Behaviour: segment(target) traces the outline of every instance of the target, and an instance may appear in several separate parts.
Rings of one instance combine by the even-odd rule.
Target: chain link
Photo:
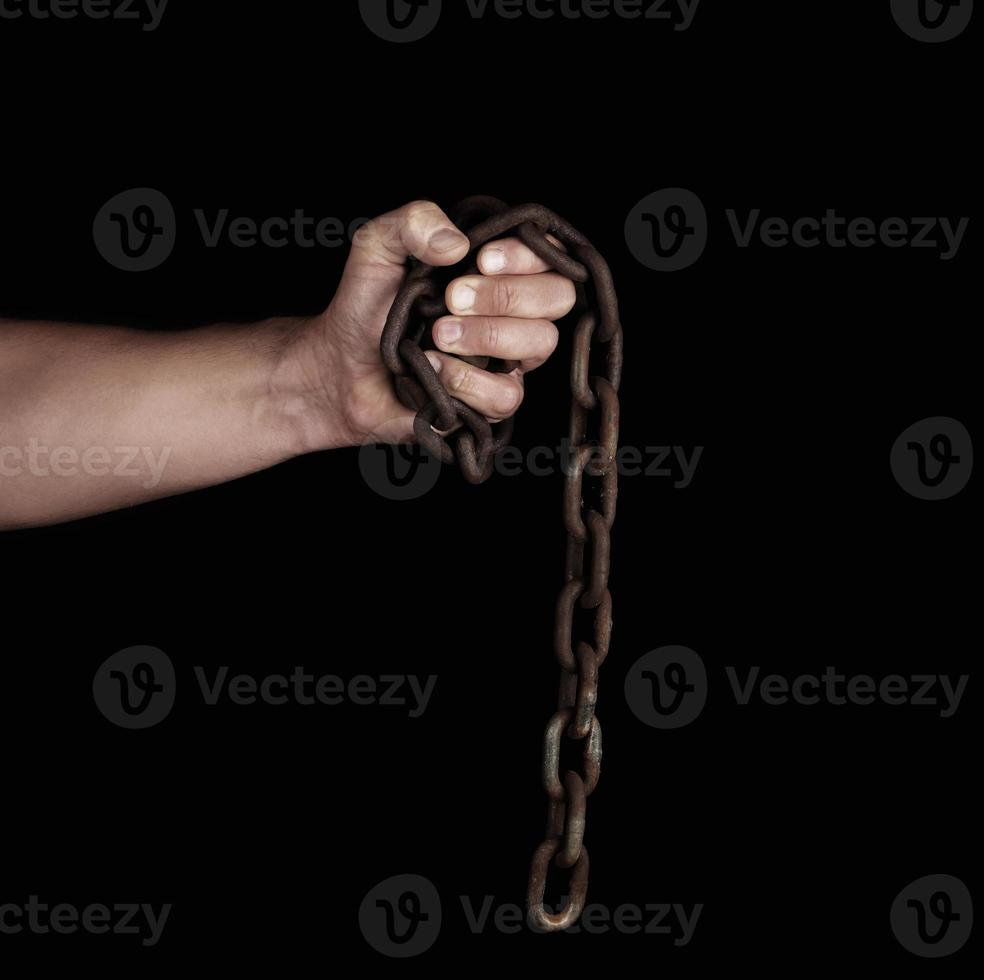
[[[571,372],[570,452],[565,469],[563,519],[567,534],[564,582],[556,606],[553,650],[560,667],[558,707],[546,727],[542,752],[542,781],[548,798],[547,835],[533,855],[527,893],[528,924],[538,932],[566,930],[580,918],[586,899],[589,863],[584,840],[587,800],[598,784],[601,772],[602,732],[596,713],[599,670],[608,654],[612,627],[612,602],[609,590],[611,530],[615,518],[618,476],[617,463],[623,342],[618,303],[608,264],[585,237],[549,209],[533,204],[511,208],[493,197],[472,197],[461,203],[452,216],[457,226],[468,234],[471,248],[464,262],[475,273],[474,253],[489,241],[513,232],[545,263],[577,284],[581,315],[574,333]],[[434,347],[430,327],[446,313],[443,278],[451,273],[411,259],[410,270],[387,318],[381,341],[381,357],[394,376],[400,402],[418,412],[413,428],[420,445],[447,464],[457,463],[467,481],[480,484],[492,474],[495,455],[512,440],[512,419],[493,425],[446,390],[423,352]],[[551,863],[569,874],[565,904],[557,913],[548,912],[544,900]],[[560,771],[564,742],[580,743],[582,772]],[[480,359],[487,371],[509,372],[516,362]],[[590,630],[581,637],[577,609],[595,613]],[[451,433],[452,444],[434,428]],[[557,247],[547,236],[559,240],[567,251]],[[602,373],[592,374],[593,363]]]

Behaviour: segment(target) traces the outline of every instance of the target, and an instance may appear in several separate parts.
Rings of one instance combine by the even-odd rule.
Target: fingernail
[[[444,344],[453,344],[461,338],[463,332],[463,328],[461,322],[451,320],[440,323],[438,327],[438,340]]]
[[[462,234],[452,229],[445,228],[434,233],[429,240],[429,245],[432,250],[439,253],[446,253],[460,246],[464,237]]]
[[[425,352],[427,359],[438,375],[441,373],[442,365],[442,360],[435,352],[431,351]]]
[[[474,288],[465,284],[458,284],[454,289],[452,293],[452,303],[455,309],[463,311],[472,309],[475,303],[477,295]]]
[[[501,249],[497,248],[491,248],[482,253],[482,264],[484,271],[491,273],[501,272],[505,267],[506,263],[505,252]]]

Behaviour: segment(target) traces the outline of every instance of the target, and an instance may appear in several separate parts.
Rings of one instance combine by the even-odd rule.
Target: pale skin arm
[[[221,325],[173,333],[51,323],[0,321],[0,531],[57,523],[225,482],[305,453],[378,441],[411,441],[413,413],[400,405],[378,351],[384,320],[402,279],[408,254],[440,267],[457,263],[467,253],[468,241],[435,204],[416,202],[366,225],[357,235],[339,289],[325,313],[312,318],[276,319],[248,325]],[[510,375],[491,374],[444,354],[429,354],[450,392],[491,419],[510,417],[523,401],[523,376],[546,361],[558,343],[554,322],[574,307],[574,286],[550,271],[517,239],[487,245],[479,254],[480,275],[455,279],[448,288],[449,315],[436,325],[436,346],[450,354],[489,355],[521,362]]]

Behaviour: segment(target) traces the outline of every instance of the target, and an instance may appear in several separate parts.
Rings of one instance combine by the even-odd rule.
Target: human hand
[[[396,398],[391,377],[380,356],[380,340],[387,315],[403,281],[408,255],[434,266],[450,266],[462,260],[469,250],[468,239],[435,204],[419,201],[370,222],[357,233],[338,291],[325,313],[309,322],[292,338],[286,372],[294,386],[301,384],[324,426],[313,426],[315,449],[369,442],[412,442],[414,414]],[[449,393],[494,422],[514,415],[523,400],[525,375],[545,362],[557,346],[558,332],[554,322],[572,310],[576,297],[574,283],[551,270],[516,237],[490,242],[477,252],[478,275],[458,277],[447,288],[446,301],[450,314],[435,323],[434,340],[438,350],[426,353]],[[491,373],[450,355],[487,356],[520,362],[510,373]]]

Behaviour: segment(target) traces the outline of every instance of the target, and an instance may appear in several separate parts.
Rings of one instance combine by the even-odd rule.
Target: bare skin
[[[401,282],[409,254],[437,266],[453,265],[467,254],[468,240],[434,203],[416,202],[371,222],[357,234],[339,287],[327,310],[319,316],[167,333],[44,322],[0,321],[0,531],[63,522],[221,483],[309,452],[376,442],[411,442],[413,413],[399,404],[378,349],[385,318]],[[516,238],[485,245],[478,256],[480,275],[458,278],[447,287],[450,314],[435,325],[437,351],[428,354],[448,391],[492,420],[512,416],[523,401],[525,375],[547,361],[559,340],[554,322],[572,309],[576,297],[572,283],[551,271]],[[489,355],[521,362],[509,375],[491,374],[450,355]]]

